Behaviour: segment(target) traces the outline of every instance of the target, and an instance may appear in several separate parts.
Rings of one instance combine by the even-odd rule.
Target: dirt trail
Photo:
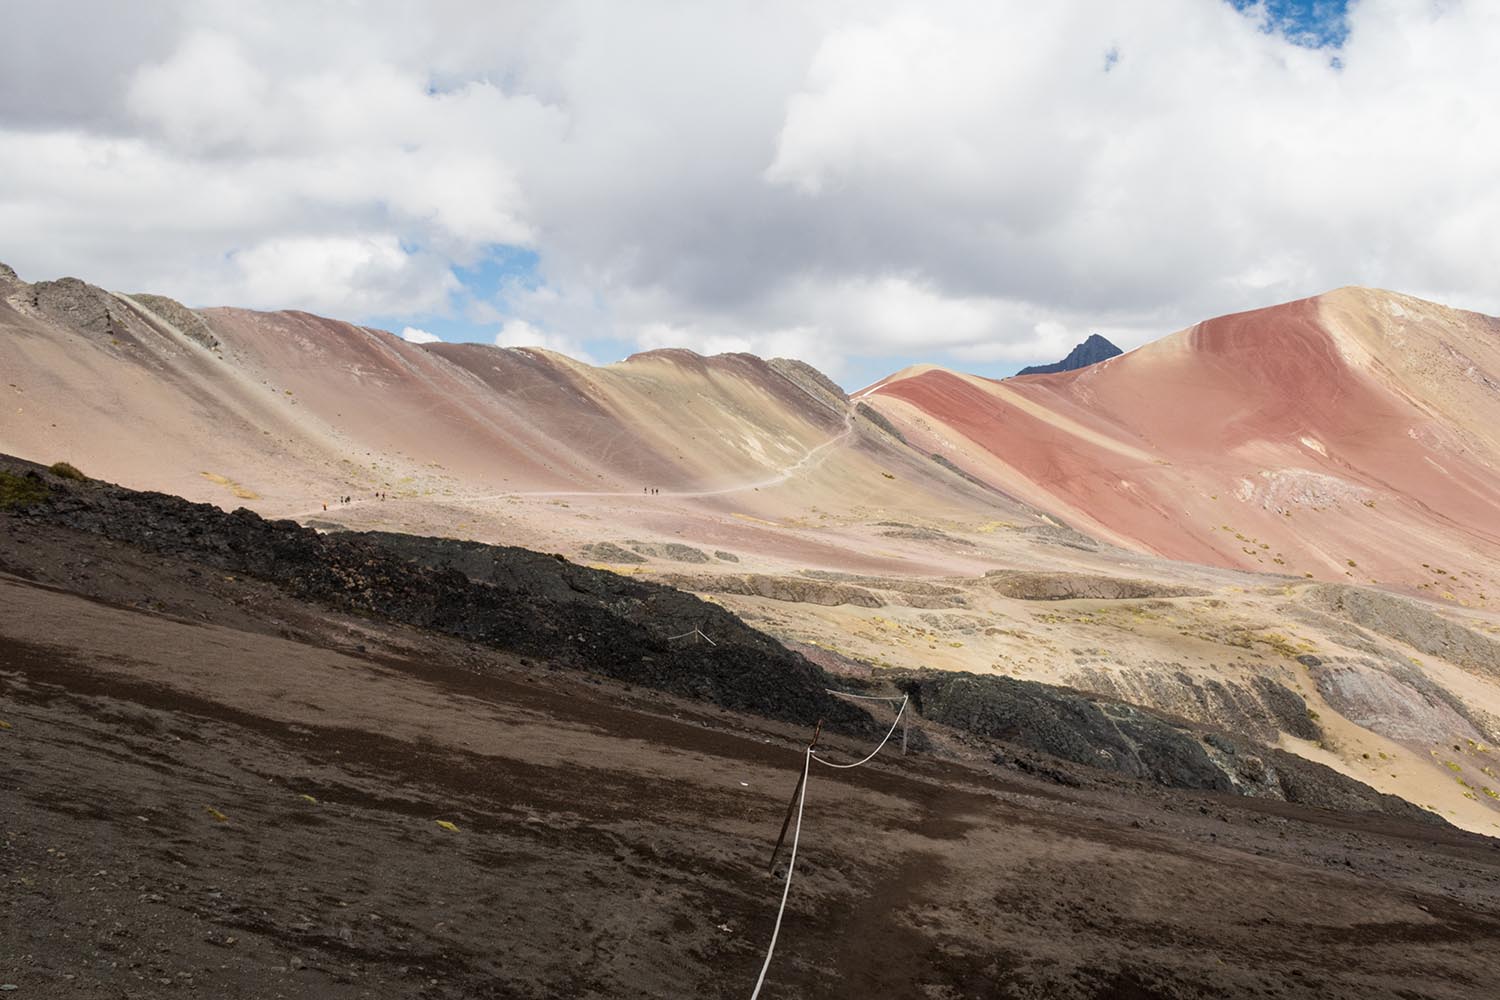
[[[746,996],[763,955],[781,886],[764,867],[798,765],[799,730],[572,675],[450,640],[329,614],[241,581],[215,581],[195,623],[0,576],[0,732],[3,900],[0,904],[0,978],[22,998],[211,995],[230,998]],[[1068,790],[972,762],[889,755],[854,771],[813,770],[798,870],[767,994],[776,997],[1474,997],[1500,976],[1500,852],[1492,841],[1451,830],[1123,785]],[[857,760],[869,747],[836,738],[829,755]],[[343,639],[357,628],[368,653]]]
[[[759,480],[706,490],[662,490],[649,496],[655,498],[693,499],[726,495],[776,486],[789,481],[804,470],[815,468],[832,448],[847,440],[854,430],[853,422],[854,410],[850,408],[845,411],[843,431],[811,449],[797,462],[783,468],[775,475]],[[444,501],[453,504],[482,503],[522,497],[553,498],[583,497],[600,498],[638,498],[646,494],[632,490],[616,491],[586,490],[510,490],[500,493],[466,496],[446,497]],[[285,515],[298,520],[353,507],[366,506],[380,501],[365,497],[357,497],[346,504],[340,504],[326,512],[322,508],[305,510]]]

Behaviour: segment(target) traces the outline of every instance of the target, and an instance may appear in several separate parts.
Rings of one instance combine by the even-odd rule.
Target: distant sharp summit
[[[1097,334],[1091,334],[1087,339],[1075,347],[1062,361],[1050,364],[1030,366],[1019,371],[1017,375],[1046,374],[1077,370],[1119,355],[1123,353],[1118,347],[1105,338]]]

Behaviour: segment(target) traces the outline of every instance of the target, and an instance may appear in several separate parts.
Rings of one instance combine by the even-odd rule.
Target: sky
[[[134,4],[8,0],[0,46],[0,258],[30,281],[72,275],[118,290],[162,292],[194,305],[300,308],[424,338],[548,347],[600,364],[658,346],[802,357],[852,389],[913,362],[934,362],[994,376],[1060,357],[1093,331],[1128,349],[1204,318],[1363,283],[1500,315],[1500,4],[1486,0],[1122,0],[591,2],[204,0]]]

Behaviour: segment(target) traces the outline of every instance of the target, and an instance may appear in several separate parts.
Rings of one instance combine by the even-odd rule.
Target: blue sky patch
[[[1259,8],[1265,11],[1266,19],[1265,30],[1278,33],[1294,44],[1309,48],[1340,48],[1348,36],[1347,12],[1350,0],[1226,0],[1239,11],[1247,13]]]
[[[540,257],[536,251],[516,246],[496,245],[489,247],[480,262],[467,267],[456,266],[451,270],[463,288],[451,298],[451,307],[448,311],[409,315],[372,317],[366,325],[390,330],[397,333],[409,326],[424,330],[450,342],[491,342],[505,319],[511,315],[505,301],[507,293],[514,288],[533,289],[543,284],[539,271]],[[501,314],[499,321],[476,318],[474,309],[481,306],[491,307]]]

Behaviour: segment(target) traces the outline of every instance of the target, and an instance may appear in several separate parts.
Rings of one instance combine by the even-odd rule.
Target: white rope
[[[846,764],[839,764],[826,761],[809,751],[811,758],[827,766],[835,768],[852,768],[860,766],[874,758],[891,738],[900,722],[907,705],[907,699],[903,698],[901,706],[889,731],[879,745],[866,757],[858,762]]]
[[[797,854],[800,831],[806,795],[808,774],[813,749],[809,747],[806,753],[804,764],[804,773],[798,800],[797,817],[785,881],[784,889],[767,954],[750,1000],[756,1000],[763,986],[772,958],[787,902]]]
[[[851,768],[861,766],[875,757],[890,739],[900,722],[907,706],[908,698],[904,696],[891,728],[877,747],[865,758],[855,763],[847,764],[835,764],[817,757],[810,745],[805,752],[804,768],[797,805],[797,817],[782,897],[767,954],[750,1000],[757,1000],[764,983],[771,962],[788,899],[797,853],[811,761],[816,760],[825,765],[836,768]],[[892,699],[872,699],[877,700],[896,700]]]
[[[687,633],[667,637],[667,641],[671,641],[695,635],[698,635],[711,645],[715,646],[718,644],[709,637],[697,629],[695,629]]]
[[[886,696],[867,696],[831,689],[825,689],[825,692],[839,696],[867,700],[892,701],[890,702],[905,701],[906,697]]]

